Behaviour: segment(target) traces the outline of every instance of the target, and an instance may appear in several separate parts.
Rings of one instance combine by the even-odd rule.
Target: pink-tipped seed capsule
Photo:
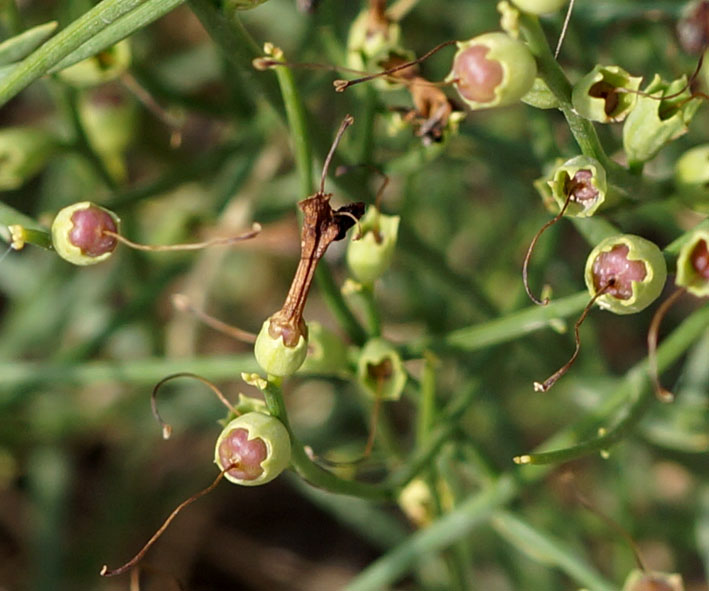
[[[105,232],[118,233],[120,220],[114,213],[90,202],[81,202],[69,206],[63,209],[56,215],[51,228],[53,246],[59,256],[74,264],[84,266],[98,263],[111,256],[117,245],[117,239]]]
[[[536,63],[530,51],[524,43],[501,32],[494,32],[481,35],[467,41],[457,43],[458,50],[454,58],[452,70],[446,80],[452,82],[461,97],[471,109],[480,109],[507,105],[517,102],[531,89],[537,72]]]
[[[275,478],[289,465],[291,449],[289,435],[284,425],[276,418],[260,412],[248,412],[232,420],[225,426],[217,440],[215,447],[215,462],[221,471],[232,466],[225,474],[225,478],[234,483],[247,486],[254,486],[267,483]]]
[[[661,293],[665,283],[667,273],[665,259],[659,248],[653,243],[639,236],[626,234],[607,238],[594,248],[587,260],[585,271],[586,284],[592,297],[598,296],[597,303],[602,308],[618,314],[628,314],[638,312],[650,305]]]

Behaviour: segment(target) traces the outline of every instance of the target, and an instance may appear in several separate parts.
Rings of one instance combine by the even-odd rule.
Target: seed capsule
[[[225,478],[233,483],[248,486],[264,484],[274,479],[289,465],[291,451],[290,438],[284,425],[276,418],[260,412],[249,412],[230,421],[223,429],[216,442],[214,460],[221,471],[231,465],[235,466],[225,473]]]
[[[62,258],[76,265],[84,266],[99,263],[111,256],[117,245],[117,241],[115,237],[105,234],[105,230],[118,234],[120,219],[112,212],[90,202],[79,202],[64,208],[57,214],[52,224],[51,230],[53,247]]]
[[[661,293],[665,283],[667,273],[665,259],[659,248],[653,243],[639,236],[626,234],[607,238],[593,249],[587,260],[585,271],[586,285],[592,297],[603,291],[596,301],[600,307],[618,314],[628,314],[638,312],[650,305]]]
[[[357,238],[353,237],[348,244],[347,253],[347,263],[355,279],[362,283],[372,283],[384,274],[390,265],[394,254],[397,240],[400,217],[381,214],[376,207],[370,207],[366,214],[360,221],[362,235]]]
[[[530,51],[524,43],[503,33],[494,32],[481,35],[467,41],[457,43],[458,50],[454,58],[452,70],[446,80],[453,83],[460,96],[472,110],[508,105],[517,102],[531,89],[537,72],[536,63]]]
[[[556,169],[552,178],[548,183],[554,200],[561,210],[568,198],[569,203],[566,210],[565,215],[580,217],[587,217],[593,215],[606,200],[607,192],[607,184],[605,170],[597,160],[588,156],[580,155],[569,160]]]
[[[572,94],[572,102],[575,110],[586,119],[603,123],[623,121],[634,107],[638,96],[636,92],[639,88],[642,78],[633,76],[618,66],[604,66],[596,65],[593,70],[578,81],[574,86]]]

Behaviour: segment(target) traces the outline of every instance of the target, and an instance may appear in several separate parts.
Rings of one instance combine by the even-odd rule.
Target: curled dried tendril
[[[606,284],[594,294],[575,323],[574,328],[575,350],[571,357],[566,363],[543,382],[534,382],[534,390],[538,392],[547,392],[559,379],[565,375],[575,362],[580,351],[581,344],[579,331],[581,325],[584,321],[589,313],[592,307],[599,297],[614,287],[616,282],[615,278],[610,278]]]
[[[169,245],[146,245],[134,242],[111,230],[103,230],[103,235],[109,236],[130,247],[137,250],[154,252],[173,251],[182,251],[197,250],[213,246],[222,245],[230,245],[235,243],[253,238],[261,232],[262,228],[260,224],[254,223],[251,230],[237,236],[216,238],[201,242]]]
[[[530,260],[534,249],[539,239],[544,232],[553,225],[557,223],[564,215],[574,195],[574,191],[569,190],[563,205],[558,214],[553,218],[545,223],[536,234],[532,240],[529,246],[523,261],[522,273],[524,288],[529,298],[536,304],[542,306],[548,305],[550,301],[548,297],[541,300],[535,297],[529,286],[528,275],[528,269]]]
[[[647,334],[648,354],[648,362],[649,370],[657,398],[662,402],[666,403],[670,403],[674,401],[674,394],[662,385],[660,380],[657,359],[657,349],[659,328],[663,319],[670,308],[686,291],[684,288],[679,288],[664,301],[658,308],[653,317]]]
[[[216,330],[241,342],[250,343],[254,343],[256,339],[256,334],[228,324],[208,314],[195,306],[187,295],[183,294],[174,294],[171,299],[173,305],[178,311],[191,313],[202,322],[208,326]]]
[[[195,379],[208,386],[227,409],[236,415],[240,414],[237,411],[218,388],[212,382],[201,376],[190,372],[179,372],[165,377],[157,383],[153,389],[151,396],[151,409],[153,415],[160,425],[162,430],[162,435],[164,439],[169,439],[172,433],[172,426],[165,422],[162,418],[157,408],[157,393],[162,386],[170,380],[182,377],[187,377]]]
[[[680,96],[690,89],[691,95],[684,100],[677,104],[673,105],[674,110],[680,109],[688,102],[696,98],[700,98],[704,100],[709,100],[709,95],[705,93],[691,89],[696,81],[702,69],[705,53],[702,53],[699,57],[694,71],[683,87],[679,90],[671,94],[662,96],[658,96],[638,90],[623,88],[616,88],[614,92],[621,93],[626,93],[635,94],[647,98],[660,101],[664,101],[676,98]]]
[[[381,77],[393,77],[398,73],[421,63],[442,49],[456,43],[453,39],[442,43],[427,52],[420,57],[410,61],[404,62],[378,73],[369,74],[352,80],[337,80],[333,82],[336,92],[343,92],[349,87],[360,83],[365,82]],[[396,81],[404,83],[401,76],[396,76]],[[451,84],[452,81],[444,84]],[[435,86],[435,83],[428,83]]]
[[[238,466],[235,464],[231,464],[223,469],[209,486],[203,489],[182,502],[175,508],[158,529],[135,556],[121,566],[115,569],[109,569],[105,563],[100,570],[100,576],[107,577],[117,576],[126,572],[135,567],[144,557],[153,544],[157,541],[180,512],[195,501],[214,490],[227,472]]]

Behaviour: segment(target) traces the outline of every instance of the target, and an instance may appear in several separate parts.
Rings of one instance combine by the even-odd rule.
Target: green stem
[[[528,44],[529,49],[535,57],[538,65],[540,77],[544,80],[557,99],[571,131],[583,154],[597,159],[606,169],[610,161],[601,145],[593,124],[576,113],[573,108],[571,101],[571,85],[552,53],[537,17],[533,15],[520,12],[520,28]]]
[[[457,423],[477,392],[477,388],[470,388],[461,396],[452,401],[446,410],[439,427],[433,430],[426,442],[403,466],[380,483],[367,483],[342,479],[318,465],[308,456],[303,445],[295,435],[290,425],[279,378],[270,376],[266,386],[262,391],[270,414],[278,418],[286,427],[291,437],[292,445],[292,464],[295,470],[307,481],[314,486],[333,493],[349,495],[372,500],[391,500],[395,493],[428,468],[432,459],[436,455],[443,444],[450,440],[452,434],[457,428]]]
[[[53,73],[79,62],[104,50],[163,16],[184,2],[184,0],[147,0],[141,5],[106,27],[68,55],[53,67],[49,69],[49,73]]]
[[[126,361],[83,361],[79,363],[47,363],[15,360],[0,363],[0,393],[29,385],[60,384],[85,385],[104,382],[116,382],[141,385],[154,383],[166,375],[183,371],[204,375],[215,381],[234,378],[235,367],[245,371],[257,371],[258,367],[252,354],[236,355],[186,358],[169,358],[157,357]]]
[[[623,414],[622,418],[612,427],[601,431],[600,435],[576,445],[553,451],[532,453],[515,458],[516,462],[522,464],[548,464],[565,462],[595,453],[604,452],[627,436],[645,415],[654,400],[654,391],[649,382],[647,361],[643,361],[635,366],[626,376],[621,387],[627,397],[635,397],[635,401]],[[709,325],[709,306],[697,311],[680,325],[662,344],[657,351],[657,364],[659,373],[666,370],[678,357],[682,355],[691,342],[699,338]]]
[[[424,353],[424,364],[421,378],[420,389],[420,398],[417,407],[416,441],[418,446],[422,445],[426,442],[433,427],[436,416],[436,368],[440,363],[432,353]]]
[[[549,473],[550,466],[531,466],[513,473],[509,472],[502,475],[488,487],[468,499],[451,512],[427,528],[412,535],[407,540],[365,569],[346,587],[346,591],[377,591],[388,586],[406,573],[421,557],[437,552],[469,534],[478,526],[488,522],[496,510],[507,504],[519,493],[523,486],[539,480]],[[549,446],[571,441],[575,438],[577,433],[598,428],[598,416],[605,416],[630,397],[637,386],[636,373],[646,366],[644,362],[635,367],[621,383],[605,400],[597,416],[583,418],[579,422],[556,433],[544,445]],[[702,311],[702,322],[694,322],[696,314],[681,325],[658,349],[658,366],[663,369],[675,361],[704,332],[709,321],[709,308]]]
[[[381,322],[379,313],[376,304],[374,296],[374,287],[371,283],[362,285],[360,290],[354,292],[351,296],[357,296],[357,299],[361,302],[363,309],[365,321],[365,325],[367,328],[368,336],[372,338],[381,336]]]
[[[605,169],[609,177],[609,181],[630,195],[642,195],[644,199],[649,194],[654,194],[656,190],[651,184],[643,183],[642,179],[630,173],[624,168],[608,157],[601,144],[592,122],[582,117],[574,110],[571,98],[571,84],[552,53],[538,19],[536,16],[522,12],[520,16],[520,29],[526,40],[529,48],[537,62],[539,75],[546,83],[559,102],[559,106],[582,153],[598,160]]]
[[[362,346],[367,340],[367,334],[349,307],[344,300],[340,291],[325,260],[321,259],[318,264],[315,276],[319,291],[330,311],[355,345]]]
[[[507,511],[498,511],[491,520],[491,525],[503,538],[536,561],[541,563],[554,565],[567,574],[579,584],[592,591],[617,591],[617,586],[603,578],[599,573],[584,560],[569,549],[566,544]]]
[[[305,110],[290,68],[281,65],[275,69],[286,112],[291,138],[293,138],[295,159],[301,186],[301,192],[304,198],[312,193],[314,184],[313,173],[312,151]],[[332,313],[347,333],[353,342],[360,345],[366,341],[367,335],[344,300],[341,292],[335,282],[329,267],[325,260],[320,260],[316,270],[315,279],[322,296]]]
[[[390,496],[389,488],[382,484],[372,484],[346,480],[341,478],[317,465],[306,453],[304,447],[294,434],[289,422],[279,378],[269,376],[267,386],[262,390],[270,414],[280,420],[288,430],[292,443],[291,460],[293,467],[300,476],[314,486],[335,493],[349,495],[372,500],[388,500]]]
[[[423,557],[437,552],[469,534],[474,528],[488,521],[494,512],[512,499],[517,491],[514,479],[508,474],[477,495],[471,497],[454,510],[433,523],[428,527],[412,535],[404,542],[370,565],[345,587],[345,591],[378,591],[387,587],[407,572],[416,561]]]
[[[292,70],[284,66],[274,68],[282,95],[295,156],[296,167],[300,181],[300,192],[304,198],[312,194],[314,184],[313,175],[312,148],[303,103],[295,83]]]
[[[411,342],[403,346],[403,354],[407,357],[420,357],[424,350],[443,351],[448,350],[470,352],[487,348],[491,346],[507,342],[547,327],[555,320],[579,313],[588,304],[589,296],[585,290],[576,294],[555,300],[546,306],[532,306],[525,309],[494,320],[455,330],[443,336],[425,337]]]
[[[41,46],[16,66],[14,70],[5,78],[0,86],[0,107],[35,80],[39,78],[73,51],[111,24],[145,2],[145,0],[103,0]]]
[[[209,35],[221,50],[225,58],[238,68],[243,77],[244,84],[260,93],[270,106],[282,117],[283,113],[279,89],[272,77],[255,70],[252,65],[253,59],[263,55],[262,50],[244,27],[235,10],[227,8],[229,3],[223,3],[225,9],[218,8],[222,3],[217,3],[210,0],[189,0],[188,4]]]
[[[23,243],[31,244],[38,247],[49,250],[53,249],[52,243],[51,234],[45,230],[31,229],[22,227],[21,232],[21,238]]]
[[[59,96],[59,101],[63,106],[74,133],[73,143],[76,150],[87,159],[103,182],[110,190],[116,189],[117,183],[107,168],[104,160],[94,149],[89,140],[84,127],[78,107],[78,94],[77,90],[65,84],[57,84],[55,87]]]

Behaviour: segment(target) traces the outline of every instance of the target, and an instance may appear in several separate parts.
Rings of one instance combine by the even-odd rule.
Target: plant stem
[[[78,108],[78,93],[75,89],[65,84],[58,83],[54,86],[58,94],[59,102],[63,105],[67,118],[71,124],[74,136],[73,141],[74,146],[77,151],[86,158],[108,189],[114,190],[117,185],[115,180],[107,168],[104,160],[93,148],[86,133]]]
[[[429,353],[424,353],[424,365],[421,378],[420,389],[420,393],[417,411],[416,434],[416,439],[417,447],[422,446],[426,442],[433,427],[436,416],[436,366],[440,364],[433,354]]]
[[[470,533],[478,526],[488,521],[496,511],[514,498],[524,486],[541,479],[549,472],[550,466],[532,466],[503,474],[488,487],[472,496],[455,509],[427,528],[414,534],[397,547],[365,569],[346,587],[346,591],[375,591],[385,587],[402,576],[422,557],[449,546]],[[709,324],[709,307],[687,320],[668,337],[658,350],[658,366],[663,369],[675,361],[706,329]],[[622,382],[605,400],[598,414],[604,416],[630,397],[638,386],[638,374],[647,364],[643,362],[634,367]],[[546,447],[572,441],[576,433],[598,428],[598,417],[586,417],[580,421],[558,432],[542,445]],[[649,377],[644,376],[643,385],[649,387]],[[694,322],[696,315],[701,313],[701,321]]]
[[[157,357],[126,361],[83,361],[79,363],[47,363],[15,360],[0,363],[0,374],[3,378],[0,382],[0,391],[4,392],[29,385],[54,384],[68,384],[85,385],[104,382],[117,382],[140,385],[152,384],[168,374],[184,371],[204,375],[215,381],[234,378],[235,367],[247,371],[257,371],[258,367],[252,354],[173,359]]]
[[[532,306],[497,319],[452,331],[442,336],[424,337],[402,346],[402,353],[407,357],[419,357],[427,348],[436,352],[448,350],[470,352],[480,350],[498,344],[505,343],[548,326],[554,320],[575,314],[583,310],[589,299],[588,292],[584,290],[576,294],[555,300],[546,306]]]
[[[628,435],[645,415],[654,400],[654,392],[649,383],[648,364],[646,359],[634,367],[626,376],[620,388],[627,398],[634,397],[635,401],[623,414],[622,418],[610,429],[603,429],[598,436],[573,446],[548,452],[537,452],[521,456],[514,461],[523,464],[548,464],[565,462],[591,454],[605,451]],[[699,338],[709,325],[709,307],[703,307],[688,318],[666,338],[657,351],[657,365],[659,373],[666,370],[675,360],[683,354],[691,342]]]
[[[217,3],[207,0],[188,0],[188,4],[212,39],[221,50],[225,58],[237,67],[243,76],[245,84],[259,92],[271,107],[282,117],[283,111],[281,104],[279,89],[273,78],[255,70],[252,65],[253,59],[263,55],[262,51],[244,27],[235,10],[224,9],[220,10]]]
[[[147,0],[103,0],[45,43],[16,66],[0,86],[0,107],[35,80],[42,76],[52,67],[72,52],[122,16],[128,13],[145,2]]]
[[[477,526],[488,521],[494,511],[503,506],[513,498],[517,491],[515,481],[511,475],[506,475],[477,495],[472,496],[451,512],[445,515],[425,529],[414,534],[401,544],[366,568],[345,587],[345,591],[379,591],[406,573],[414,563],[422,557],[439,551],[467,535]]]
[[[303,199],[312,194],[314,186],[313,173],[312,148],[303,103],[296,86],[292,71],[289,67],[282,66],[274,68],[276,74],[285,108],[288,125],[290,129],[290,137],[293,144],[296,167],[300,183],[300,191]]]
[[[574,579],[578,584],[582,585],[592,591],[617,591],[617,586],[606,580],[584,560],[569,549],[562,540],[557,539],[507,511],[499,511],[491,518],[491,525],[505,540],[530,556],[536,561],[554,565]]]
[[[90,38],[58,63],[49,69],[49,73],[57,72],[104,50],[163,16],[184,2],[184,0],[146,0],[142,4],[115,21]]]
[[[269,375],[267,386],[262,391],[270,414],[280,420],[288,431],[291,438],[292,450],[292,465],[299,475],[314,486],[335,493],[349,495],[372,500],[386,500],[391,497],[387,486],[380,484],[372,484],[346,480],[341,478],[317,465],[307,454],[303,446],[293,432],[289,422],[281,387],[280,379]]]
[[[552,53],[537,17],[528,13],[520,12],[520,29],[526,40],[529,48],[537,62],[539,75],[547,85],[559,102],[559,106],[582,153],[598,160],[605,169],[612,184],[616,185],[630,195],[641,195],[645,198],[658,190],[653,184],[643,183],[642,179],[630,173],[624,168],[608,157],[601,144],[592,122],[584,118],[576,112],[571,101],[571,84]]]

